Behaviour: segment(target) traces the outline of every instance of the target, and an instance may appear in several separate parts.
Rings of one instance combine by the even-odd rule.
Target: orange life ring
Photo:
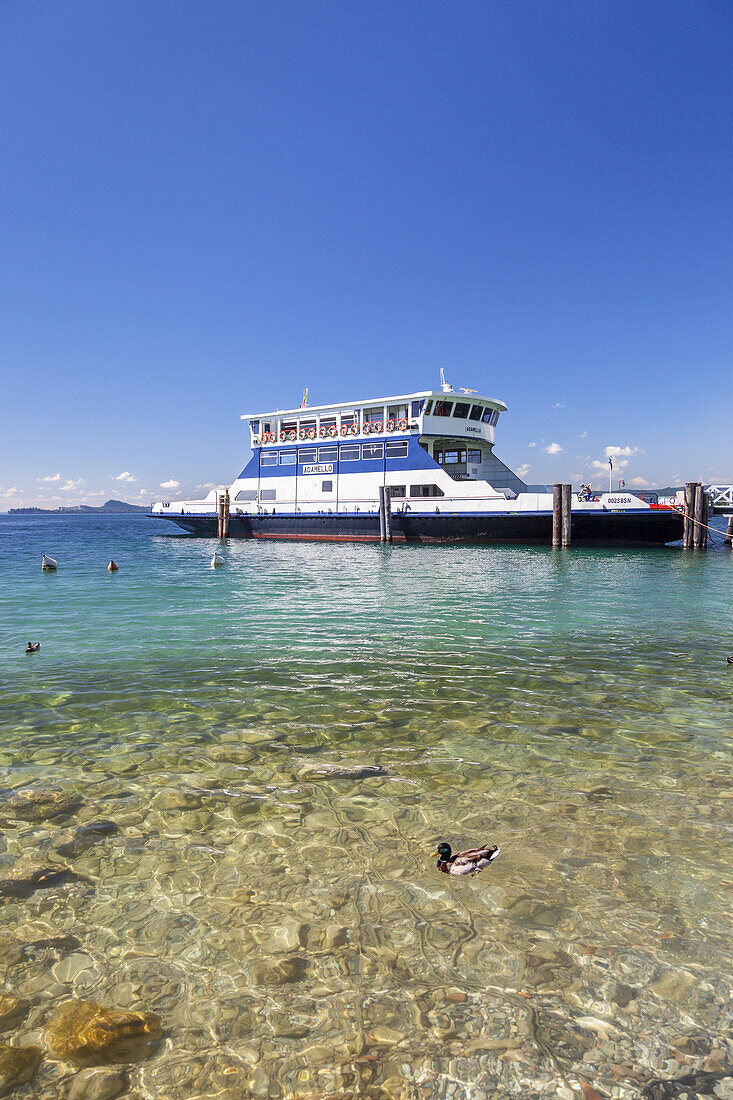
[[[295,441],[296,437],[296,432],[292,429],[288,434],[288,440],[293,441]]]
[[[332,438],[336,437],[337,433],[335,426],[330,426],[327,430],[328,437]]]
[[[408,426],[408,422],[406,418],[399,419],[398,426],[399,430],[406,430]]]
[[[371,426],[370,422],[365,421],[362,426],[362,434],[370,434],[371,430]]]
[[[298,434],[300,440],[305,440],[306,436],[306,431],[303,429],[301,429]]]
[[[379,422],[373,422],[371,425],[371,431],[374,433],[381,433],[383,429],[383,424],[380,420]]]
[[[349,430],[349,434],[354,435],[358,434],[359,430],[358,425],[355,423],[350,426]]]
[[[349,432],[349,426],[347,425],[342,425],[340,431],[341,436],[345,436],[350,433]]]
[[[283,430],[280,433],[280,441],[283,442],[286,440],[286,434]]]
[[[386,430],[389,432],[393,432],[396,427],[396,422],[393,418],[386,422]]]
[[[316,438],[316,432],[315,428],[312,428],[308,430],[307,435],[308,439],[312,439],[311,440]]]
[[[325,427],[321,427],[319,430],[319,437],[321,438],[325,438],[326,436],[326,431],[327,431]]]

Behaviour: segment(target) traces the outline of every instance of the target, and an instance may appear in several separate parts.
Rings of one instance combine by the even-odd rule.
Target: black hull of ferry
[[[548,512],[469,515],[442,514],[427,515],[392,513],[393,542],[438,543],[469,543],[525,545],[550,544],[552,536],[552,514]],[[231,515],[229,537],[324,541],[380,542],[379,514],[368,513],[363,515]],[[671,511],[646,510],[632,513],[607,512],[573,513],[571,539],[573,545],[610,546],[658,546],[681,539],[683,522],[680,515]],[[150,517],[170,520],[190,534],[203,537],[217,537],[217,516],[171,515]]]

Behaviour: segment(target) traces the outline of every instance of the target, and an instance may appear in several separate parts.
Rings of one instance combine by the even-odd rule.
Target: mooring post
[[[223,523],[224,498],[222,493],[218,495],[217,522],[217,538],[222,539]]]
[[[385,541],[391,543],[393,538],[392,531],[391,491],[389,487],[384,486],[384,506],[385,528]]]
[[[701,549],[707,549],[708,543],[709,506],[709,500],[703,484],[701,484],[701,490],[703,502],[703,519],[702,538]]]
[[[224,497],[223,526],[222,535],[225,539],[229,537],[230,519],[230,494],[228,488],[225,492]]]
[[[552,543],[553,547],[560,547],[562,538],[562,484],[553,484],[553,516]]]
[[[726,532],[724,539],[724,543],[729,546],[733,549],[733,514],[729,515]]]
[[[704,521],[703,517],[704,511],[704,492],[702,482],[695,483],[694,516],[693,547],[697,549],[703,549],[703,536],[705,532],[703,525]]]
[[[385,506],[385,486],[379,486],[379,512],[380,542],[386,542],[386,529]]]
[[[562,536],[561,543],[562,547],[569,547],[571,544],[571,521],[572,499],[572,486],[569,484],[562,484]]]
[[[693,522],[695,499],[695,483],[689,482],[685,484],[684,495],[684,515],[683,538],[683,549],[692,549]]]

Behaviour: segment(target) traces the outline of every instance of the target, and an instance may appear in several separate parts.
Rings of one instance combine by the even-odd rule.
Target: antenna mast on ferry
[[[440,378],[442,391],[445,393],[453,392],[453,388],[451,384],[446,381],[444,369],[440,367]]]

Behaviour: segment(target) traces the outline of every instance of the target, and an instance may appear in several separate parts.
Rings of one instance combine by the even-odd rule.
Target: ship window
[[[424,410],[426,416],[427,415],[431,413],[432,405],[432,400],[428,400]]]
[[[322,492],[333,492],[333,484],[332,480],[323,480],[322,483]]]
[[[284,450],[280,452],[279,460],[281,465],[296,465],[296,454],[295,450]]]
[[[456,403],[453,415],[454,417],[463,419],[467,418],[469,410],[469,403],[462,403],[458,402],[460,403]]]
[[[467,459],[468,463],[476,464],[480,464],[482,461],[482,453],[480,449],[469,449],[467,453]]]
[[[402,485],[389,486],[390,496],[393,498],[404,498],[406,494],[406,487]]]
[[[351,412],[349,413],[341,413],[341,426],[351,426],[359,421],[356,413]]]
[[[281,425],[281,431],[288,432],[297,430],[297,423],[294,419],[290,421],[283,421]]]
[[[301,419],[299,423],[299,427],[301,431],[307,431],[316,429],[316,420],[311,418],[312,419]]]
[[[483,423],[489,424],[493,415],[493,411],[490,407],[486,407],[483,414],[482,419]]]
[[[450,416],[453,406],[453,402],[441,400],[436,400],[435,403],[434,415],[446,417]]]
[[[364,460],[377,459],[383,458],[384,450],[384,443],[371,443],[363,445],[362,456]]]
[[[364,410],[364,421],[370,423],[381,422],[383,419],[383,407]]]
[[[250,426],[253,434],[259,434],[260,428],[260,424],[259,420],[254,420],[250,422]]]
[[[452,465],[466,462],[466,450],[452,450],[450,451],[444,451],[440,460],[441,464]]]
[[[497,424],[499,417],[499,410],[495,410],[491,418],[490,423],[493,427]]]
[[[263,432],[268,433],[272,431],[273,430],[272,426],[272,422],[266,422],[268,421],[264,422],[263,423]]]
[[[408,454],[408,444],[407,440],[401,440],[399,441],[391,441],[386,443],[386,453],[388,458],[406,458]]]
[[[320,447],[318,453],[318,462],[331,462],[336,461],[338,453],[337,447],[332,446],[330,447]]]
[[[323,428],[336,427],[336,417],[334,416],[332,417],[321,417],[320,422],[320,427]]]
[[[469,415],[469,419],[473,421],[480,421],[482,416],[483,406],[479,404],[480,405],[472,405],[470,411]]]
[[[276,500],[276,490],[272,489],[273,490],[260,490],[260,501],[272,501]]]
[[[435,484],[429,484],[427,485],[414,485],[410,486],[410,497],[442,497],[445,495],[441,489]]]
[[[315,447],[311,449],[298,449],[298,461],[300,464],[309,463],[315,463],[317,459],[316,458],[317,452]]]
[[[358,461],[360,457],[360,447],[357,445],[342,445],[339,449],[340,461]]]
[[[411,415],[413,418],[419,416],[423,406],[424,402],[421,400],[413,400],[411,403]]]
[[[242,490],[234,497],[235,501],[253,501],[257,499],[257,490],[252,489],[250,490]]]
[[[276,451],[271,452],[261,452],[260,461],[261,466],[272,466],[277,465],[278,459],[278,455]]]

